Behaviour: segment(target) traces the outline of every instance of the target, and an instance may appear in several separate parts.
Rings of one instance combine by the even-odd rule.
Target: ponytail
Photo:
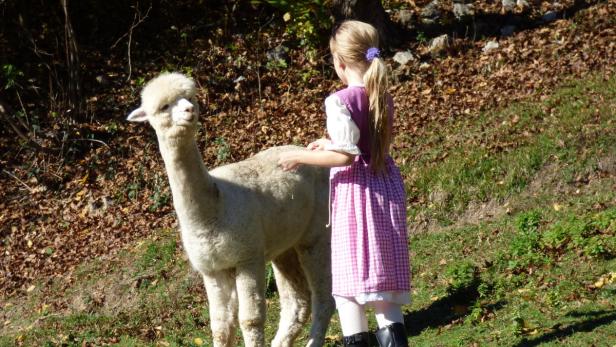
[[[371,154],[370,165],[374,172],[382,172],[385,167],[385,162],[389,151],[389,147],[391,140],[391,133],[389,127],[390,122],[389,115],[389,104],[387,98],[388,84],[387,67],[381,58],[377,56],[372,59],[366,72],[363,77],[364,82],[369,101],[371,145]]]
[[[371,24],[353,20],[346,20],[336,27],[330,39],[330,50],[343,62],[348,65],[353,65],[364,71],[363,80],[369,100],[370,154],[371,152],[370,165],[372,170],[377,173],[384,170],[391,140],[390,126],[391,122],[389,109],[388,78],[387,68],[384,62],[380,57],[380,52],[378,48],[379,33]]]

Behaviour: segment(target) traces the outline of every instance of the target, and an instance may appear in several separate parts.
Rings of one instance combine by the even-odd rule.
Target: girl
[[[401,175],[388,153],[392,136],[393,102],[388,90],[387,72],[385,64],[379,56],[377,31],[373,26],[359,21],[344,21],[334,32],[330,40],[330,47],[336,74],[347,87],[326,98],[327,128],[330,140],[321,139],[307,145],[310,150],[283,154],[278,164],[285,170],[291,170],[302,164],[330,167],[332,246],[332,269],[333,293],[340,318],[344,346],[369,346],[368,326],[365,310],[367,304],[374,308],[379,329],[376,334],[380,346],[408,346],[401,305],[410,302],[410,276],[406,228],[405,194]]]

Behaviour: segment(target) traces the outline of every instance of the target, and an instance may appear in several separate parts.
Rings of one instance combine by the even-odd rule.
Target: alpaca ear
[[[129,114],[127,118],[127,121],[132,122],[143,122],[147,121],[148,117],[144,109],[140,107],[136,109]]]

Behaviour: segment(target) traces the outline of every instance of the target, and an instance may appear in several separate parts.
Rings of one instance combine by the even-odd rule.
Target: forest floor
[[[521,29],[508,37],[453,38],[448,50],[437,57],[428,53],[429,39],[441,32],[418,33],[416,38],[397,47],[396,51],[410,50],[416,58],[403,67],[388,58],[396,81],[391,90],[397,107],[393,156],[401,167],[407,190],[413,273],[413,303],[405,309],[412,345],[501,345],[520,346],[545,344],[616,346],[616,333],[616,18],[616,2],[600,1],[550,22]],[[340,86],[327,63],[326,50],[318,53],[324,57],[311,62],[298,51],[290,50],[284,64],[267,64],[266,52],[284,42],[286,36],[263,32],[227,37],[217,31],[208,39],[191,39],[191,31],[170,30],[186,55],[170,54],[148,60],[146,52],[134,59],[133,80],[125,82],[127,67],[101,57],[91,69],[88,103],[90,122],[77,125],[45,124],[37,135],[40,144],[53,150],[36,151],[6,135],[0,139],[0,186],[0,345],[198,345],[210,342],[205,294],[197,276],[189,267],[180,245],[169,190],[153,130],[124,123],[125,116],[137,105],[140,87],[160,70],[182,71],[197,79],[203,117],[199,143],[206,164],[211,167],[243,159],[269,146],[292,143],[303,144],[324,134],[323,99]],[[277,293],[268,290],[268,338],[275,332]],[[339,346],[339,328],[334,317],[327,343]],[[26,101],[23,107],[35,123],[36,105]],[[486,53],[481,50],[493,39],[500,47]],[[105,84],[95,82],[102,75]]]

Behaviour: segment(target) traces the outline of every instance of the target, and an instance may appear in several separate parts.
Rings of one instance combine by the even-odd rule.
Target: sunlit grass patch
[[[560,182],[569,182],[581,179],[597,165],[598,158],[616,154],[616,113],[610,101],[616,99],[616,78],[605,80],[601,77],[594,77],[587,80],[571,82],[545,101],[523,102],[511,106],[496,113],[487,112],[475,118],[454,120],[451,125],[435,127],[425,139],[419,139],[418,147],[397,155],[401,157],[407,155],[417,159],[413,161],[404,160],[401,168],[407,180],[407,191],[412,205],[411,220],[418,221],[426,219],[434,221],[443,226],[450,225],[466,211],[472,203],[494,201],[498,204],[504,204],[511,198],[531,189],[531,194],[542,194],[542,187],[530,187],[533,182],[541,184],[543,169],[552,164],[558,171],[551,174]]]

